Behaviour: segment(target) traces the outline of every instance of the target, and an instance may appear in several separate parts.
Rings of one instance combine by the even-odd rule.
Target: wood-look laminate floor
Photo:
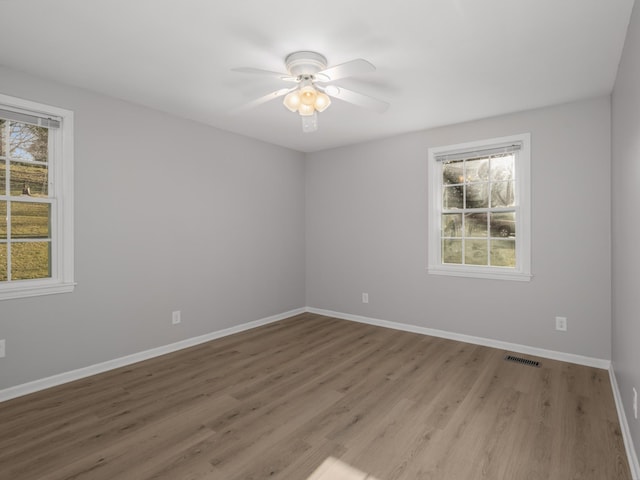
[[[543,359],[541,369],[504,361],[500,350],[308,314],[306,314],[0,404],[0,478],[4,480],[218,479],[223,480],[278,479],[305,480],[329,456],[381,480],[565,479],[631,479],[607,371]]]

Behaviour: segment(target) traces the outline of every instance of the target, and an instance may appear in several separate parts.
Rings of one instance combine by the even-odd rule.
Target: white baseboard
[[[590,357],[544,349],[486,338],[473,336],[401,323],[321,309],[307,307],[306,311],[312,313],[388,328],[443,338],[525,354],[582,365],[603,369],[609,369],[611,362],[609,360]]]
[[[640,466],[629,428],[620,391],[617,382],[614,369],[612,364],[609,369],[609,374],[613,393],[618,415],[625,447],[633,480],[640,480]]]
[[[0,391],[0,402],[25,395],[97,374],[183,349],[260,326],[282,320],[306,312],[304,307],[279,314],[253,321],[200,336],[194,337],[170,344],[89,366],[8,388]]]
[[[0,391],[0,402],[117,368],[200,344],[209,341],[243,331],[278,321],[301,313],[308,312],[378,326],[449,339],[547,358],[604,369],[610,369],[611,362],[607,360],[588,357],[543,349],[485,338],[472,336],[412,325],[321,309],[308,307],[297,309],[207,334],[108,361],[8,388]]]
[[[25,395],[121,367],[166,354],[281,320],[306,312],[388,328],[454,340],[562,361],[608,370],[625,445],[633,480],[640,480],[640,468],[629,429],[614,371],[611,362],[607,360],[566,353],[517,344],[412,325],[310,307],[293,310],[196,337],[86,367],[0,390],[0,402]]]

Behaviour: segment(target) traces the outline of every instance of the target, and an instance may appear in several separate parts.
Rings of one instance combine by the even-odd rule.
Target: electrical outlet
[[[633,400],[633,407],[634,415],[635,419],[638,419],[638,396],[636,388],[634,386],[633,391],[633,395],[634,393]]]
[[[175,325],[181,323],[181,312],[179,311],[173,311],[172,314],[172,324]]]
[[[1,339],[0,342],[0,358],[4,358],[6,356],[5,343],[5,339]]]
[[[561,331],[567,331],[567,318],[565,317],[557,317],[555,318],[556,322],[556,330]]]
[[[362,303],[369,303],[369,298],[368,293],[362,293]]]

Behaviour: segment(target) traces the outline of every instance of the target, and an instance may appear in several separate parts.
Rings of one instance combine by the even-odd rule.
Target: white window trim
[[[531,216],[530,133],[523,134],[432,148],[428,149],[429,203],[428,255],[428,265],[427,270],[429,274],[479,278],[524,281],[530,281],[532,277],[531,270]],[[517,227],[516,254],[517,264],[515,268],[442,264],[441,257],[441,214],[442,204],[441,183],[442,179],[439,162],[435,158],[440,155],[486,149],[511,144],[519,141],[523,145],[518,154],[516,165],[516,196],[519,209],[517,217]]]
[[[60,140],[55,146],[55,160],[52,171],[54,180],[53,187],[55,200],[52,204],[52,251],[55,251],[55,260],[52,266],[52,277],[46,279],[20,280],[6,283],[0,282],[0,300],[73,292],[75,286],[74,277],[74,163],[74,115],[72,111],[1,94],[0,95],[0,105],[7,109],[22,110],[47,116],[59,117],[61,121],[61,126],[59,130]]]

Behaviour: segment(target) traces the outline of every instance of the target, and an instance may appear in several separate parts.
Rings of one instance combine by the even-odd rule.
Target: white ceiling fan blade
[[[254,68],[248,67],[231,68],[231,70],[235,72],[254,74],[278,78],[282,80],[288,81],[297,82],[297,78],[285,73],[276,72]]]
[[[369,62],[363,59],[355,59],[333,67],[331,67],[321,71],[314,75],[317,81],[324,82],[328,82],[351,76],[355,76],[372,72],[376,70],[375,66]]]
[[[331,86],[321,89],[329,96],[363,107],[373,110],[379,113],[383,113],[389,108],[390,104],[386,102],[373,97],[352,91],[344,88],[331,85]]]
[[[269,101],[285,95],[290,92],[297,88],[297,86],[289,89],[281,89],[270,93],[260,97],[244,105],[233,110],[231,113],[236,114],[242,113],[258,106]]]

